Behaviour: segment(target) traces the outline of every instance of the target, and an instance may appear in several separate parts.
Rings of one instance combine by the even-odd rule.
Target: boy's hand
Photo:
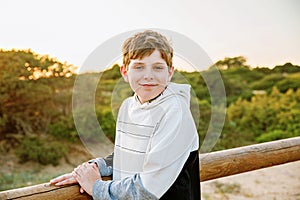
[[[78,181],[73,177],[72,173],[68,173],[57,177],[50,180],[50,184],[52,184],[56,186],[60,186],[72,184],[78,183]],[[97,164],[95,163],[88,163],[91,165],[96,165],[97,167]],[[77,166],[74,170],[78,169],[80,166],[81,165]]]
[[[78,181],[73,177],[72,173],[67,173],[69,174],[65,174],[55,178],[51,180],[50,179],[50,184],[52,184],[56,186],[60,186],[72,184],[78,183]],[[82,187],[80,187],[80,192],[83,193],[84,191]]]
[[[67,173],[50,180],[50,184],[52,184],[56,186],[60,186],[65,185],[77,183],[77,181],[72,175],[72,173]]]
[[[83,189],[79,190],[82,194],[83,190],[87,192],[90,195],[92,195],[92,191],[94,183],[98,180],[100,179],[100,180],[102,179],[100,174],[96,163],[91,164],[85,163],[83,163],[83,164],[74,169],[74,170],[72,173],[73,176],[78,182]]]

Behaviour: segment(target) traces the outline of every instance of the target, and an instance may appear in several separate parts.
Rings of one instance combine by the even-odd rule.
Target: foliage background
[[[0,50],[0,154],[6,154],[12,152],[17,155],[20,163],[31,161],[37,162],[43,165],[59,165],[62,158],[66,159],[72,145],[80,143],[71,112],[80,112],[72,109],[72,90],[76,76],[88,76],[94,78],[100,77],[98,73],[75,74],[76,67],[67,63],[63,63],[46,55],[40,55],[30,50]],[[255,143],[271,141],[300,135],[300,67],[289,63],[276,66],[272,69],[261,67],[254,68],[247,65],[245,57],[240,56],[231,58],[225,58],[217,62],[209,69],[200,73],[209,73],[212,67],[217,67],[220,71],[226,89],[227,105],[227,112],[222,134],[213,150],[222,150]],[[95,103],[96,115],[101,123],[101,127],[108,138],[114,142],[115,124],[115,117],[121,100],[132,94],[128,85],[122,81],[117,64],[110,69],[102,72],[95,95]],[[182,82],[182,75],[187,82],[191,84],[196,96],[194,97],[192,106],[199,106],[200,112],[200,119],[196,119],[201,143],[206,134],[211,115],[211,106],[209,93],[205,83],[199,72],[190,72],[176,71],[173,78],[173,82]],[[120,102],[111,102],[111,96],[113,92],[118,92]],[[93,129],[86,131],[86,137],[93,137]],[[82,110],[82,123],[89,119]],[[116,83],[120,86],[118,91],[114,91]],[[0,174],[0,179],[5,180],[4,174]]]

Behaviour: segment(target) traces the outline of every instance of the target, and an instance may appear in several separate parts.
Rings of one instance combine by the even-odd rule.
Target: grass
[[[214,191],[212,194],[208,194],[204,192],[202,194],[203,199],[208,200],[213,200],[217,199],[222,200],[230,200],[229,194],[237,194],[241,193],[241,185],[238,183],[223,183],[219,181],[215,181],[211,183]]]
[[[228,195],[229,194],[237,194],[241,192],[241,185],[237,183],[222,183],[218,181],[212,182],[215,189],[215,192],[219,194],[222,200],[228,200],[230,199]]]
[[[54,166],[50,164],[46,165],[43,165],[33,161],[29,161],[25,163],[20,163],[18,158],[14,151],[12,150],[8,152],[0,152],[1,154],[0,162],[2,163],[0,170],[0,191],[19,188],[48,182],[51,179],[65,173],[68,173],[73,170],[74,167],[83,162],[90,159],[90,155],[87,153],[85,148],[80,144],[76,144],[72,143],[72,147],[69,152],[68,157],[60,159],[59,164],[60,165]],[[66,142],[62,144],[67,145]]]
[[[0,176],[0,191],[23,187],[32,185],[39,184],[44,182],[48,182],[52,177],[46,175],[42,175],[36,172],[28,171],[23,171],[25,172],[6,173],[8,174],[1,173]]]
[[[222,183],[218,181],[215,181],[214,184],[215,189],[216,187],[217,192],[225,194],[223,193],[240,193],[241,188],[240,184],[236,183]]]

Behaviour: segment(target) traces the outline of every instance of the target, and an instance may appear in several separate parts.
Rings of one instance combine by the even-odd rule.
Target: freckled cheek
[[[136,74],[135,74],[131,76],[130,77],[131,82],[136,82],[140,80],[141,78],[139,77],[142,77]]]
[[[168,82],[169,78],[170,77],[166,76],[160,75],[161,76],[157,76],[157,80],[159,80],[161,82]]]
[[[133,91],[134,89],[134,91],[139,87],[138,83],[138,79],[134,77],[130,77],[128,80],[130,85]]]

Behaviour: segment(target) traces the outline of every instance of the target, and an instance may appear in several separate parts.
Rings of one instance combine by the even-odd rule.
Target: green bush
[[[267,76],[257,81],[250,83],[250,88],[252,88],[254,90],[264,90],[271,91],[272,87],[273,87],[280,81],[284,80],[286,78],[281,74],[272,74]]]
[[[32,138],[25,137],[21,142],[16,152],[20,162],[24,163],[28,161],[32,161],[37,162],[44,165],[51,164],[55,166],[59,164],[59,160],[63,157],[66,151],[66,147],[65,147],[57,142],[54,142],[44,141],[36,137],[32,137]]]
[[[60,140],[63,139],[73,142],[77,141],[78,139],[78,135],[75,128],[74,122],[72,117],[62,117],[56,122],[52,123],[49,127],[49,133],[56,138]]]
[[[107,137],[111,140],[110,141],[114,142],[115,138],[115,135],[116,123],[112,113],[110,110],[101,110],[103,111],[97,110],[97,117],[99,122],[101,126],[101,128],[106,137]]]
[[[99,123],[96,119],[95,121],[94,111],[91,108],[87,106],[83,106],[82,108],[78,108],[73,110],[73,115],[76,115],[75,121],[76,125],[76,129],[79,135],[80,139],[86,142],[93,143],[97,142],[102,141],[104,137],[105,137],[100,128]]]
[[[290,137],[292,137],[284,131],[280,130],[275,130],[270,132],[269,132],[261,135],[255,139],[257,143],[258,142],[260,143],[264,142],[267,142],[276,140],[283,139]]]
[[[276,86],[280,91],[280,92],[284,93],[288,91],[289,89],[293,89],[295,92],[300,86],[300,76],[295,76],[293,77],[288,77],[282,80],[277,83],[276,82]]]

